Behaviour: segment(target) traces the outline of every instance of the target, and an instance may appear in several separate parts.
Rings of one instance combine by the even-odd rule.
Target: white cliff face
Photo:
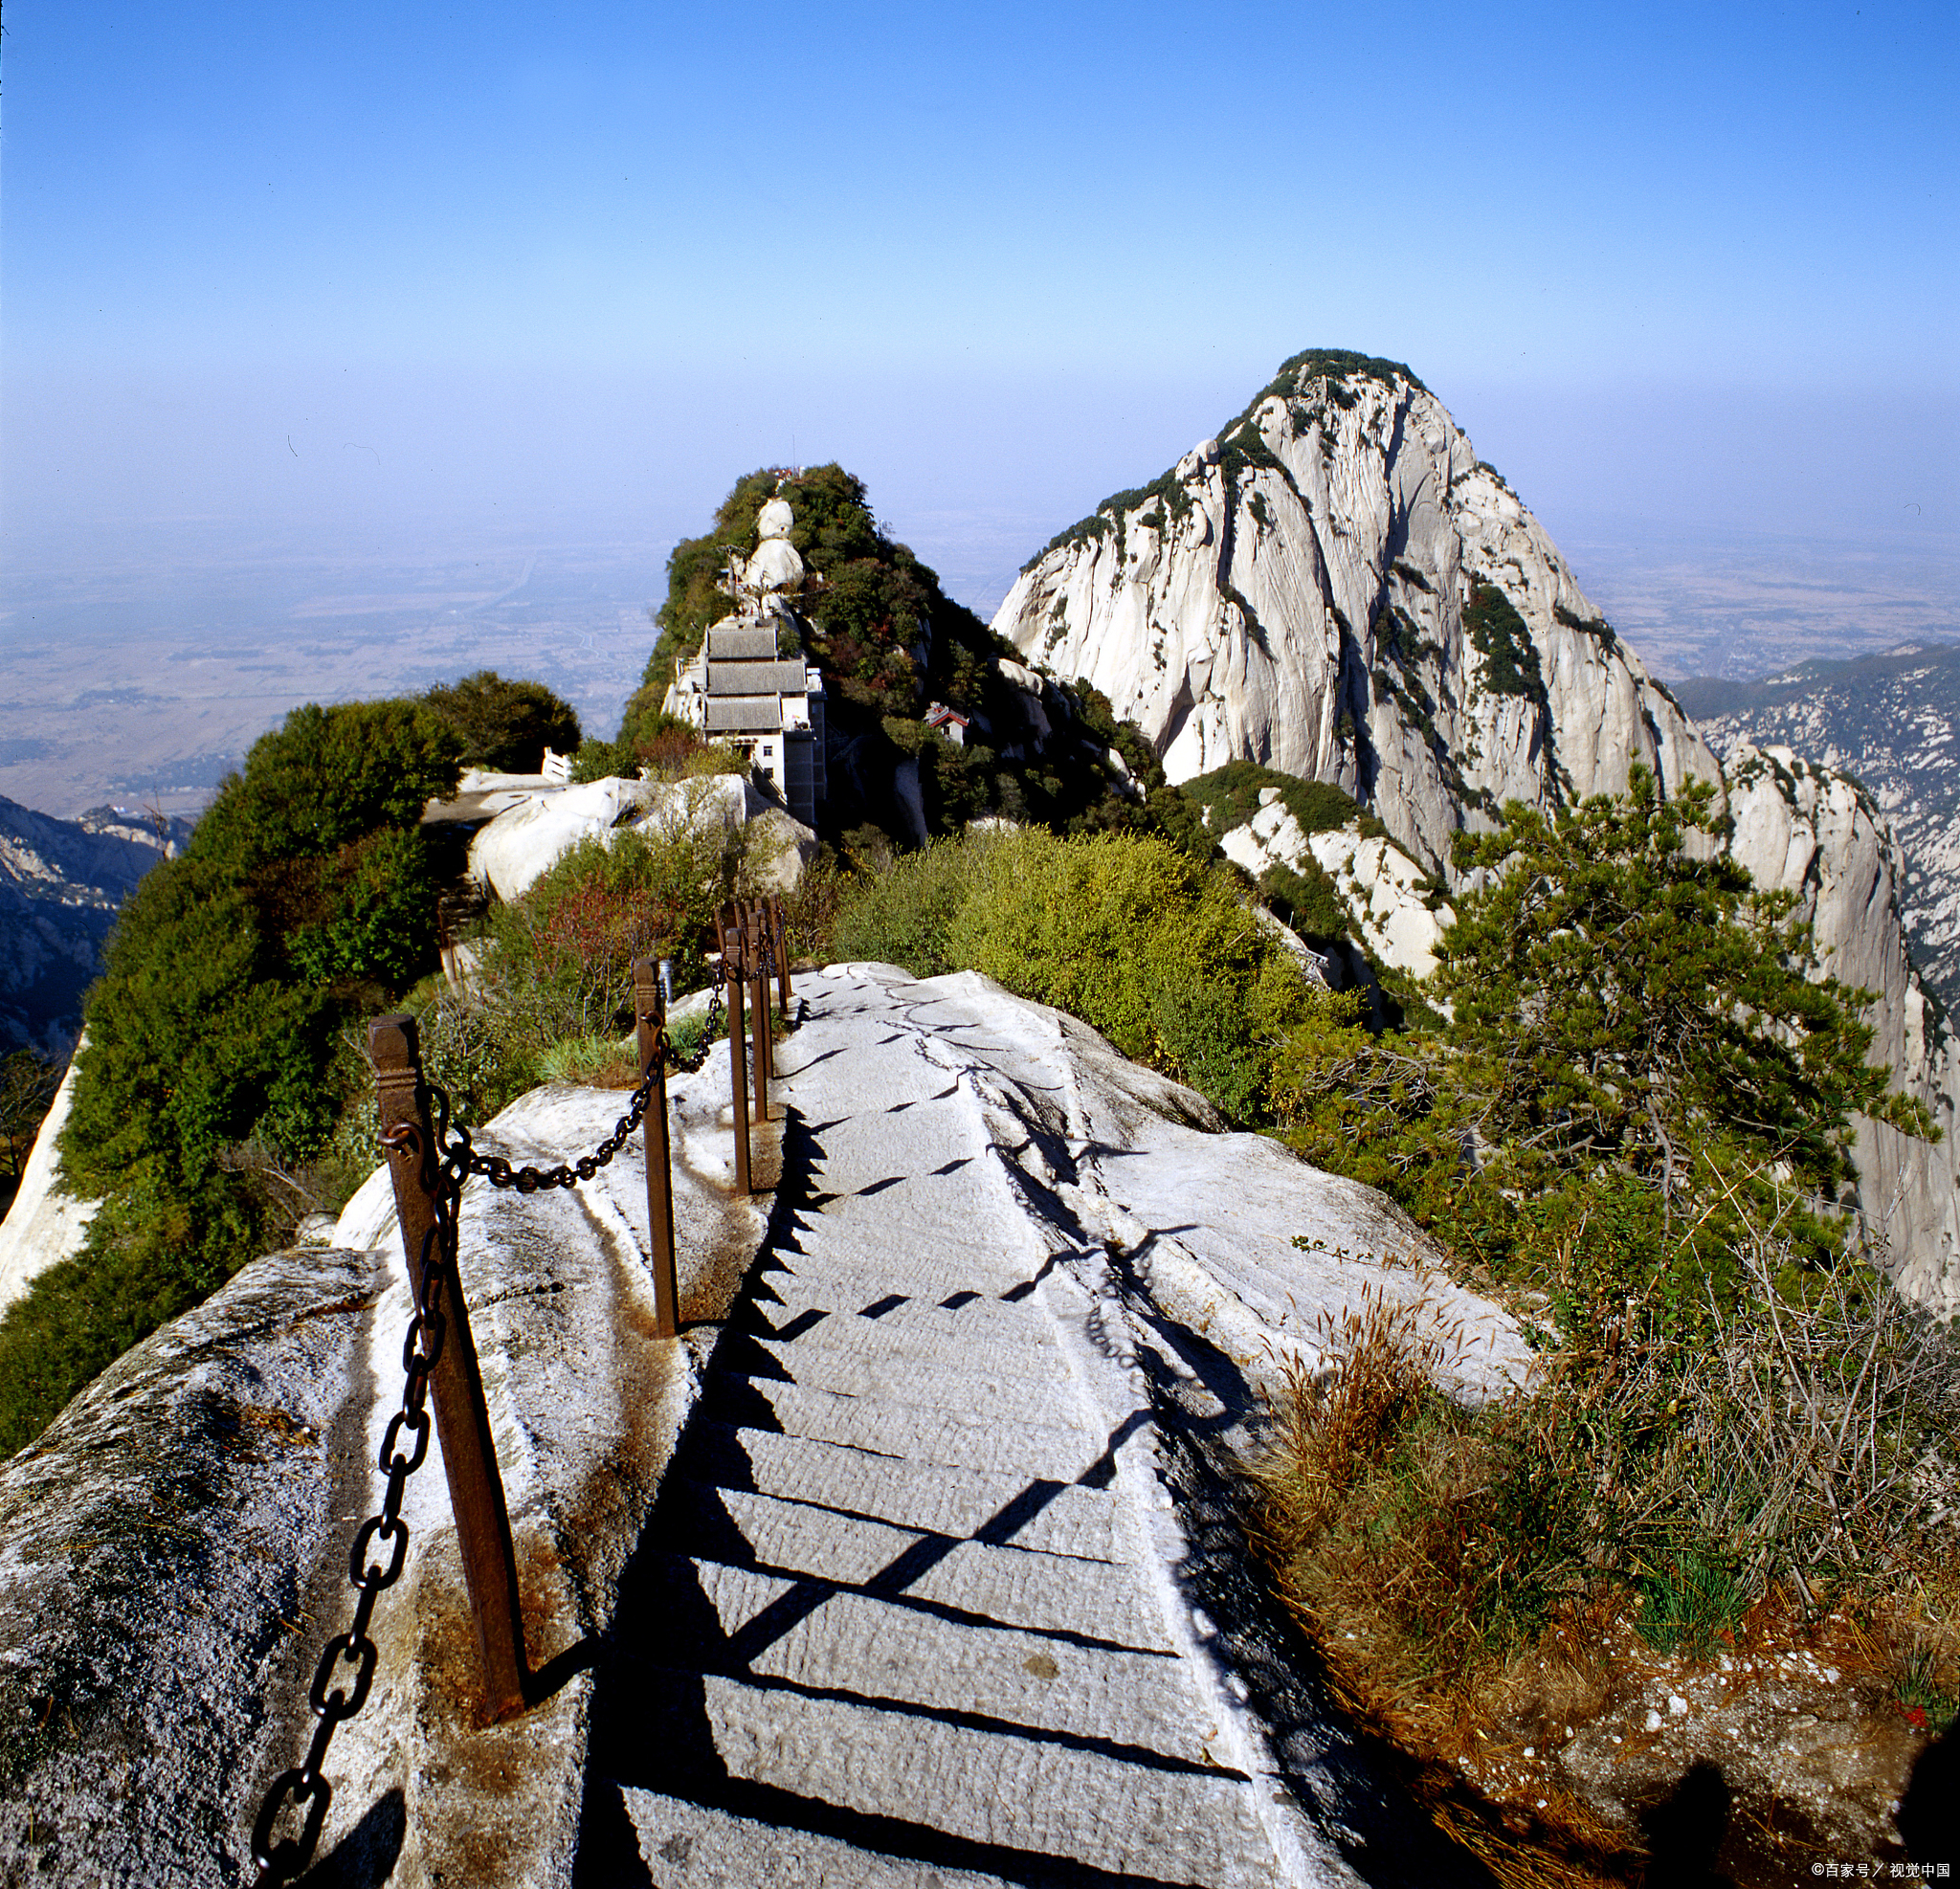
[[[1022,573],[993,621],[1028,660],[1096,684],[1156,743],[1171,781],[1185,781],[1239,757],[1345,788],[1429,871],[1447,874],[1450,833],[1487,825],[1508,798],[1548,807],[1573,795],[1623,790],[1631,765],[1646,764],[1670,789],[1688,778],[1720,779],[1715,758],[1681,711],[1601,620],[1542,528],[1426,389],[1392,364],[1340,367],[1309,356],[1293,361],[1219,439],[1202,442],[1150,488],[1120,496],[1048,549]]]
[[[1872,991],[1876,1000],[1863,1013],[1876,1032],[1868,1056],[1893,1070],[1893,1088],[1924,1100],[1944,1135],[1939,1144],[1919,1141],[1884,1124],[1860,1120],[1856,1152],[1860,1205],[1870,1226],[1884,1238],[1896,1281],[1913,1298],[1945,1315],[1960,1311],[1960,1046],[1940,1024],[1907,952],[1898,899],[1904,876],[1898,845],[1882,812],[1852,778],[1799,758],[1788,747],[1741,745],[1729,754],[1729,809],[1736,827],[1729,848],[1762,888],[1795,894],[1799,915],[1812,923],[1823,967],[1844,984]]]
[[[57,1141],[72,1108],[76,1065],[71,1061],[40,1127],[13,1201],[0,1226],[0,1312],[26,1295],[36,1276],[79,1251],[100,1202],[70,1196],[60,1185]]]

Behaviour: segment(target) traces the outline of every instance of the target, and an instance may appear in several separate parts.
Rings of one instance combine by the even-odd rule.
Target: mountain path
[[[770,1108],[784,1117],[784,1170],[768,1239],[748,1278],[621,1595],[615,1637],[595,1696],[579,1882],[676,1885],[1184,1884],[1209,1889],[1351,1878],[1305,1843],[1170,1578],[1175,1545],[1142,1389],[1070,1271],[1067,1211],[1031,1221],[1018,1197],[1041,1180],[1040,1123],[1010,1119],[1015,1097],[1052,1093],[1055,1126],[1067,1121],[1067,1063],[942,989],[857,966],[799,979],[803,1025],[779,1045]]]

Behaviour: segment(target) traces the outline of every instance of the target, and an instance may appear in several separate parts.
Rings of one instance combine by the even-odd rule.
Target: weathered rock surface
[[[79,1029],[82,995],[98,971],[100,952],[121,902],[151,865],[180,850],[193,823],[176,815],[157,823],[110,806],[93,810],[73,821],[59,820],[0,797],[0,1050],[31,1045],[55,1056],[66,1056]]]
[[[1404,849],[1381,835],[1364,835],[1357,820],[1331,830],[1306,833],[1294,813],[1274,796],[1247,822],[1220,835],[1221,850],[1257,878],[1276,863],[1297,871],[1310,858],[1332,878],[1364,948],[1378,962],[1424,978],[1436,967],[1436,942],[1455,916],[1448,904],[1435,898],[1429,877]]]
[[[238,1879],[245,1873],[254,1779],[299,1747],[306,1663],[324,1630],[301,1622],[340,1511],[366,1496],[345,1411],[362,1394],[368,1364],[364,1337],[382,1288],[382,1264],[366,1254],[277,1254],[249,1267],[211,1301],[158,1332],[109,1368],[36,1443],[0,1469],[0,1868],[8,1881],[193,1883]]]
[[[76,1072],[72,1061],[42,1122],[14,1198],[0,1228],[0,1312],[25,1294],[36,1276],[79,1250],[100,1203],[72,1196],[59,1186],[57,1140],[72,1106]]]
[[[408,1287],[385,1173],[365,1186],[341,1220],[339,1249],[276,1255],[250,1265],[208,1303],[161,1330],[94,1383],[36,1443],[0,1470],[0,1878],[67,1883],[203,1884],[248,1879],[250,1829],[266,1784],[303,1751],[312,1723],[303,1700],[323,1645],[351,1615],[346,1546],[360,1519],[378,1509],[380,1433],[399,1400]],[[549,1697],[515,1723],[484,1729],[472,1717],[476,1655],[437,1446],[408,1487],[408,1569],[376,1611],[379,1670],[368,1706],[338,1732],[327,1767],[335,1790],[320,1855],[351,1879],[409,1883],[564,1883],[573,1859],[593,1637],[608,1628],[613,1585],[691,1403],[717,1324],[764,1227],[756,1206],[729,1199],[724,1067],[672,1085],[683,1313],[700,1322],[680,1341],[653,1340],[640,1138],[581,1192],[518,1198],[471,1183],[462,1214],[462,1268],[525,1590],[527,1642]],[[599,1141],[620,1112],[622,1094],[552,1087],[515,1103],[477,1144],[519,1161],[555,1161]]]

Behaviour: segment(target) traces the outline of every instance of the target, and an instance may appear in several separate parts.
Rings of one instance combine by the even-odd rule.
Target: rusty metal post
[[[527,1669],[518,1581],[507,1512],[460,1278],[444,1279],[440,1306],[445,1328],[429,1385],[483,1664],[487,1716],[494,1722],[523,1710]],[[435,1189],[442,1185],[420,1064],[417,1026],[413,1017],[396,1014],[370,1023],[368,1051],[377,1073],[377,1098],[383,1135],[401,1125],[414,1131],[389,1148],[389,1162],[415,1305],[423,1300],[425,1253],[440,1264],[439,1236],[434,1236]]]
[[[650,1238],[650,1258],[656,1302],[655,1336],[673,1337],[679,1333],[678,1290],[671,1178],[671,1155],[665,1084],[665,998],[657,966],[651,960],[635,960],[634,967],[638,1063],[641,1079],[653,1078],[643,1120]]]
[[[787,944],[787,927],[781,897],[771,893],[767,901],[777,972],[777,994],[780,1012],[787,1020],[791,1014],[792,1000],[790,965]]]
[[[735,1149],[735,1178],[738,1193],[751,1192],[748,1102],[746,1060],[744,986],[741,929],[724,907],[721,931],[724,976],[725,980]]]
[[[762,911],[758,904],[746,902],[740,910],[745,941],[745,966],[749,981],[752,1078],[752,1118],[757,1123],[768,1121],[768,1087],[772,1062],[768,987],[765,965]]]

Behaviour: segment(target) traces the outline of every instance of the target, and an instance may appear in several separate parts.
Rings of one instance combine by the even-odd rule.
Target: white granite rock
[[[783,891],[792,887],[816,846],[816,835],[742,776],[724,773],[665,784],[613,777],[523,799],[499,814],[477,833],[470,850],[470,872],[507,901],[521,896],[546,870],[582,839],[595,837],[608,846],[619,829],[632,826],[653,836],[679,826],[717,827],[728,833],[749,826],[764,883]]]
[[[1393,837],[1428,871],[1446,875],[1449,833],[1484,825],[1507,798],[1548,807],[1565,795],[1621,790],[1633,762],[1647,764],[1670,788],[1690,777],[1720,779],[1714,756],[1636,656],[1608,633],[1554,545],[1429,392],[1400,377],[1280,383],[1125,511],[1103,514],[1029,565],[992,623],[1031,661],[1094,683],[1156,743],[1170,780],[1184,781],[1239,757],[1343,787],[1381,818]],[[1509,680],[1465,632],[1464,609],[1479,582],[1503,589],[1522,618],[1528,640]]]
[[[342,1214],[335,1248],[269,1255],[115,1364],[0,1474],[0,1880],[201,1885],[248,1878],[251,1822],[267,1783],[301,1755],[312,1727],[305,1693],[323,1646],[351,1616],[347,1543],[382,1495],[375,1461],[400,1389],[410,1295],[387,1173],[378,1169]],[[579,1192],[516,1195],[471,1182],[461,1211],[460,1266],[516,1546],[529,1653],[547,1695],[514,1722],[486,1728],[477,1722],[476,1660],[438,1441],[406,1487],[406,1571],[375,1611],[378,1671],[367,1708],[338,1730],[325,1767],[334,1790],[320,1851],[323,1879],[489,1885],[568,1883],[577,1844],[592,1640],[608,1630],[617,1582],[692,1404],[729,1298],[765,1231],[758,1204],[732,1196],[725,1056],[670,1085],[682,1338],[652,1338],[642,1137]],[[591,1147],[614,1125],[625,1093],[548,1086],[522,1099],[477,1137],[479,1148],[543,1166]]]
[[[72,1060],[40,1127],[16,1194],[0,1228],[0,1312],[24,1295],[39,1273],[78,1252],[100,1203],[69,1195],[59,1185],[57,1140],[72,1106],[76,1071]]]
[[[602,837],[652,807],[661,791],[648,783],[613,777],[542,795],[526,795],[493,817],[473,838],[469,856],[469,872],[506,900],[517,899],[566,852],[586,837]]]
[[[805,574],[805,567],[799,553],[783,538],[765,538],[748,560],[746,568],[746,582],[751,589],[768,592],[789,589],[800,584]]]
[[[1330,876],[1366,949],[1377,961],[1424,978],[1436,967],[1436,942],[1455,916],[1448,904],[1435,901],[1428,876],[1404,849],[1381,835],[1364,836],[1356,820],[1341,828],[1305,834],[1292,811],[1280,802],[1278,789],[1262,789],[1260,809],[1250,821],[1224,833],[1218,842],[1226,855],[1257,878],[1275,863],[1298,870],[1309,856]]]

